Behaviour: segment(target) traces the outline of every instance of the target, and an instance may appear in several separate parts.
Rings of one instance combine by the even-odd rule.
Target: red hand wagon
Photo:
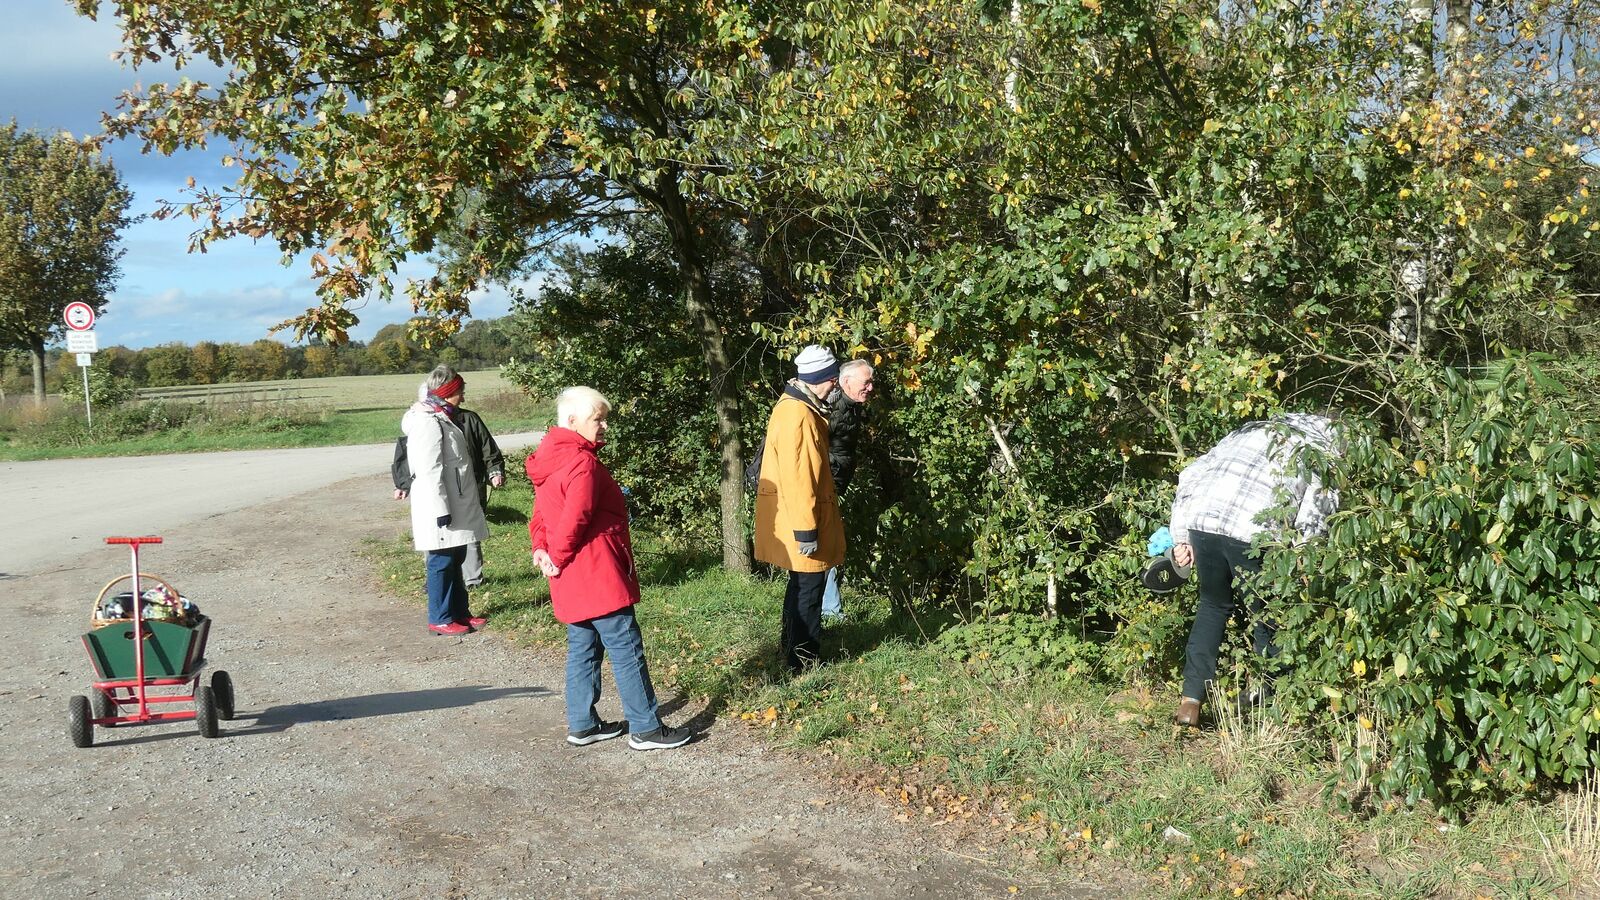
[[[218,719],[231,720],[235,712],[233,683],[226,671],[214,670],[208,686],[199,685],[211,619],[202,615],[188,615],[178,592],[161,578],[139,571],[140,546],[163,543],[162,537],[106,537],[106,544],[129,546],[132,560],[132,573],[112,579],[95,600],[91,631],[81,636],[95,672],[91,696],[71,696],[69,706],[69,736],[76,747],[92,746],[94,726],[136,725],[194,719],[201,735],[210,739],[219,735]],[[131,582],[128,617],[106,619],[98,615],[106,598],[122,582]],[[146,604],[165,604],[170,608],[146,615]],[[194,703],[190,710],[172,709],[171,704]]]

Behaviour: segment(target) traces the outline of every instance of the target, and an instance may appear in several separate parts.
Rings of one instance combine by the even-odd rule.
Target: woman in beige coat
[[[487,539],[487,529],[465,436],[454,420],[465,389],[464,380],[450,367],[442,365],[430,372],[419,401],[406,411],[401,423],[413,479],[409,493],[415,550],[426,553],[429,632],[453,637],[468,633],[483,625],[485,620],[470,613],[462,568],[470,543]]]
[[[756,504],[755,553],[757,559],[790,571],[784,602],[781,640],[785,664],[795,673],[819,661],[822,599],[828,570],[844,561],[845,538],[829,464],[826,397],[836,383],[839,366],[830,351],[814,345],[806,347],[796,359],[797,377],[788,383],[769,417]]]

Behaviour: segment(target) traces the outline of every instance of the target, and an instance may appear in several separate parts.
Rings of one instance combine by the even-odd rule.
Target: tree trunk
[[[738,391],[721,326],[715,311],[709,274],[701,254],[694,224],[673,176],[669,174],[660,181],[659,204],[676,252],[686,311],[700,338],[702,354],[710,380],[721,454],[720,503],[723,566],[729,572],[750,573],[752,566],[750,549],[744,535],[743,518],[744,501],[742,448]]]
[[[1416,356],[1426,353],[1435,334],[1441,299],[1437,294],[1440,286],[1447,282],[1437,270],[1447,238],[1421,217],[1414,215],[1398,245],[1395,274],[1397,300],[1389,321],[1389,333],[1398,351]],[[1406,60],[1402,74],[1402,89],[1409,106],[1417,109],[1434,101],[1438,81],[1434,57],[1435,46],[1433,30],[1436,0],[1407,0],[1405,18],[1408,28],[1403,49]]]
[[[44,338],[41,334],[29,338],[29,348],[32,366],[34,392],[36,405],[42,406],[46,401],[45,382],[45,357]]]

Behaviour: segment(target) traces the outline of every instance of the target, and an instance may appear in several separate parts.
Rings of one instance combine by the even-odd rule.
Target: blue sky
[[[212,245],[204,255],[186,252],[192,225],[187,220],[144,220],[125,231],[121,279],[95,329],[101,346],[144,347],[173,341],[191,343],[200,340],[247,342],[266,337],[271,326],[315,304],[314,286],[304,265],[282,266],[276,244],[240,238]],[[79,136],[99,132],[100,112],[113,110],[118,93],[135,85],[165,80],[173,74],[171,68],[146,66],[135,72],[110,58],[120,45],[119,29],[108,16],[94,22],[76,15],[65,0],[5,0],[8,26],[0,30],[0,120],[15,119],[20,126],[51,133],[67,130]],[[191,152],[172,157],[142,155],[132,142],[117,142],[108,151],[134,194],[133,214],[149,214],[159,200],[178,200],[190,175],[203,185],[222,186],[234,180],[218,161],[225,151]],[[385,303],[375,299],[356,311],[361,320],[351,337],[364,341],[385,324],[404,321],[411,315],[407,301]],[[495,289],[474,301],[474,316],[490,318],[506,314],[509,304],[504,292]],[[420,263],[407,270],[426,271]]]

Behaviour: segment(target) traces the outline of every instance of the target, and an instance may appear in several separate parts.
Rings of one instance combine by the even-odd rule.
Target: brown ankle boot
[[[1198,728],[1200,719],[1200,701],[1187,697],[1182,698],[1173,715],[1174,724],[1183,727]]]

